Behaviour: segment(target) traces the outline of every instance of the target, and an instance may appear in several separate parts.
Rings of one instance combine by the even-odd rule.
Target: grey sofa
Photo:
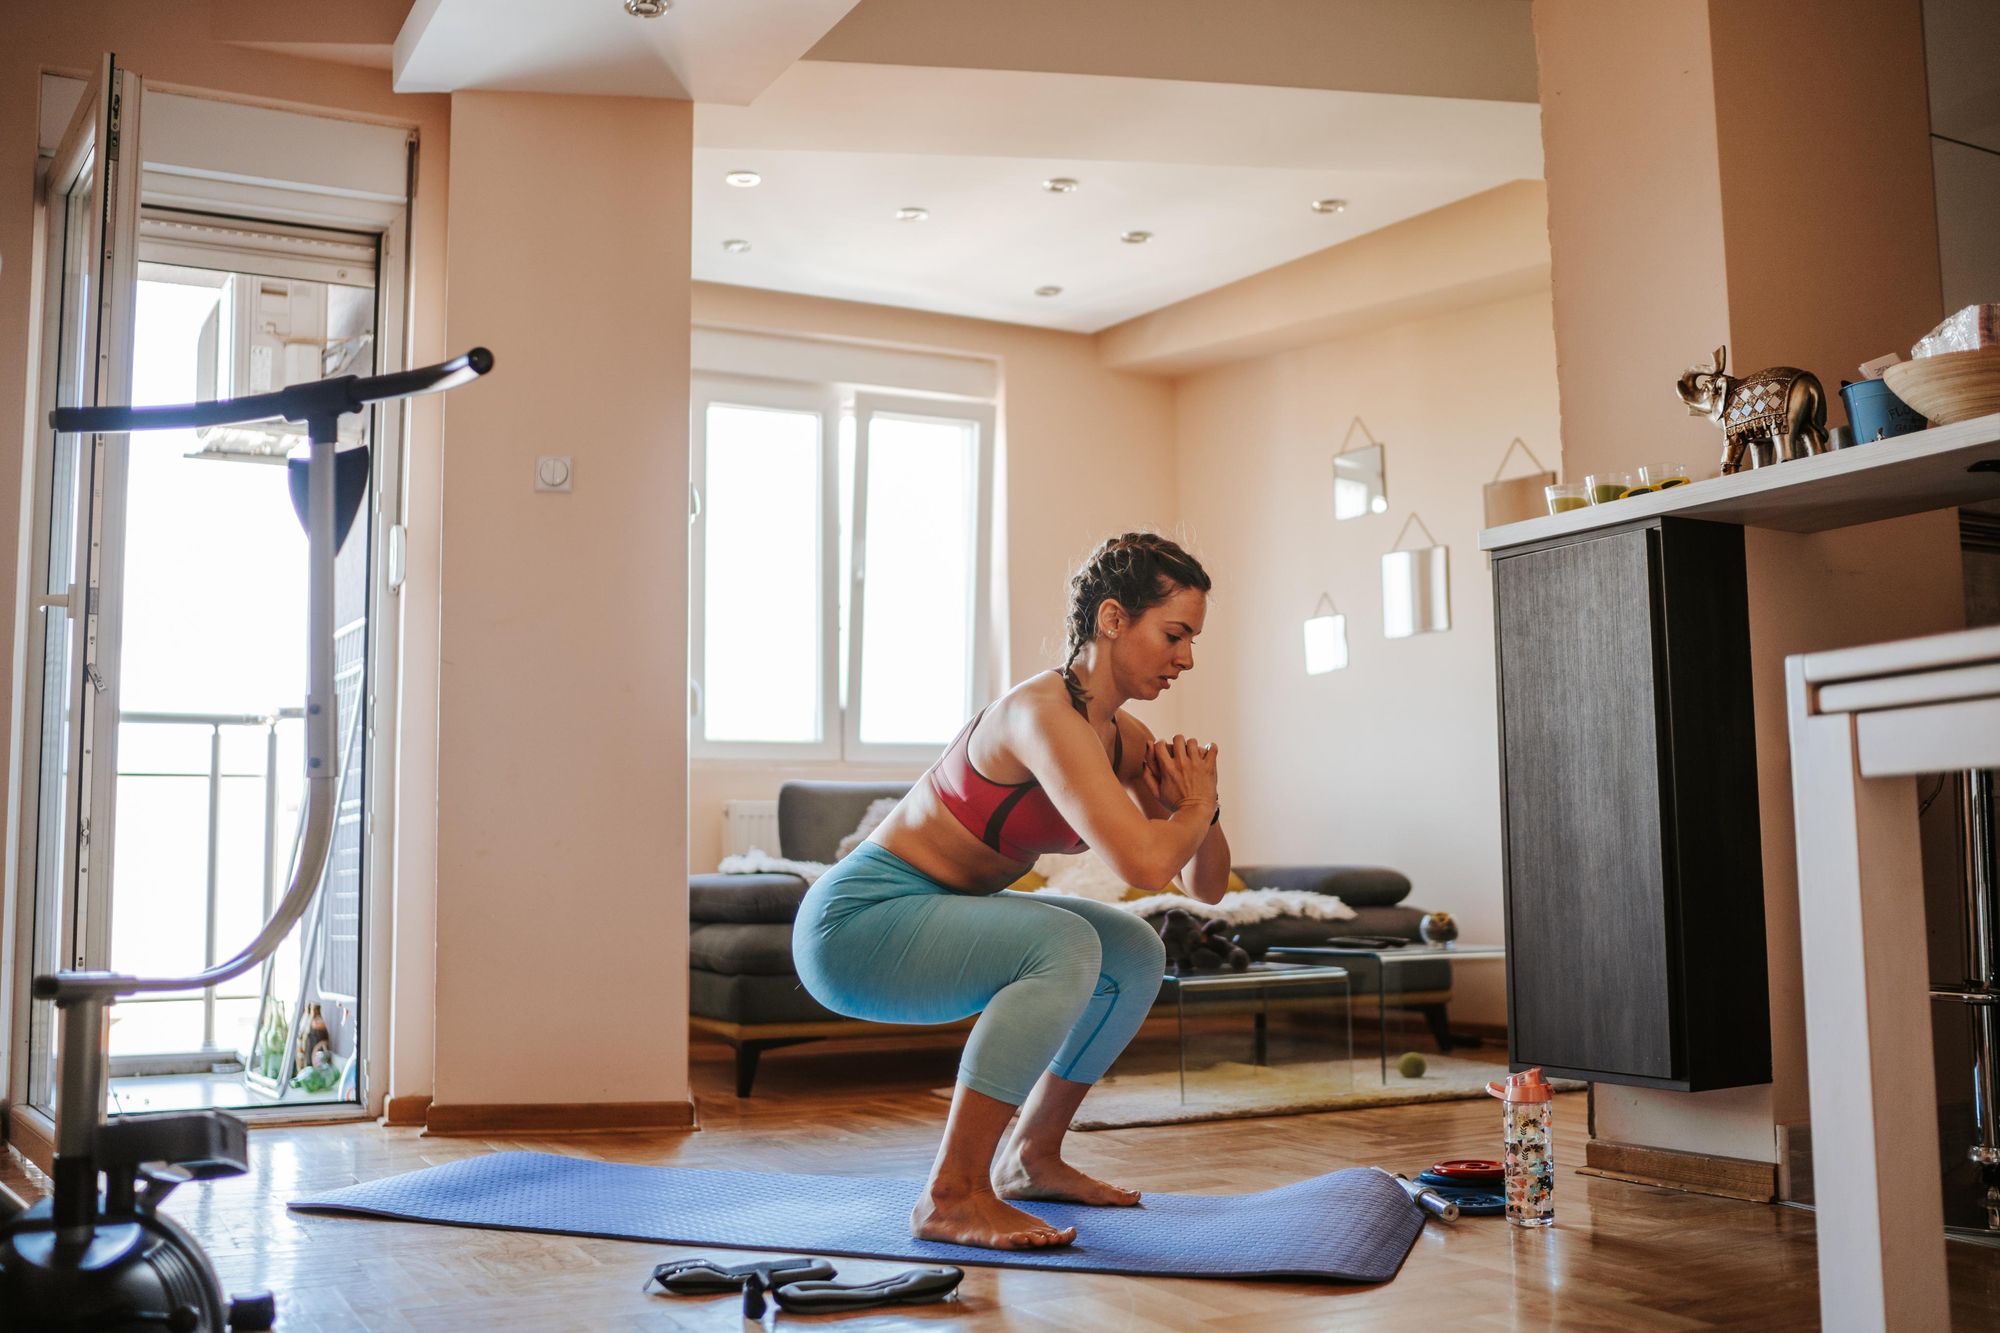
[[[819,1005],[799,982],[791,957],[791,926],[808,885],[794,874],[703,875],[690,877],[690,1020],[693,1027],[727,1041],[735,1049],[737,1096],[749,1096],[763,1050],[842,1036],[876,1036],[902,1031],[936,1032],[971,1026],[972,1019],[944,1027],[905,1028],[845,1018]],[[1336,922],[1289,916],[1243,926],[1233,933],[1254,959],[1273,946],[1316,944],[1335,934],[1396,936],[1416,940],[1423,909],[1403,904],[1411,882],[1395,870],[1370,867],[1241,865],[1236,870],[1249,885],[1338,894],[1357,913],[1354,919]],[[789,860],[831,862],[838,845],[877,798],[902,796],[910,784],[790,781],[782,785],[778,798],[779,854]],[[1410,963],[1391,973],[1393,1005],[1422,1011],[1442,1050],[1450,1050],[1446,1008],[1452,987],[1449,962]],[[1377,983],[1370,959],[1348,961],[1355,998],[1373,997]]]

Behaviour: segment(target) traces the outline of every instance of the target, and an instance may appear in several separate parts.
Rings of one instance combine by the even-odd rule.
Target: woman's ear
[[[1130,619],[1125,609],[1115,598],[1105,598],[1098,606],[1096,632],[1107,638],[1116,638],[1130,623]]]

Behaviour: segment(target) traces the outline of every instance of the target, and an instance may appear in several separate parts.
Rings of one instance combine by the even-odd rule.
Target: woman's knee
[[[1092,985],[1102,969],[1105,952],[1097,931],[1082,918],[1066,912],[1050,913],[1048,919],[1037,923],[1036,939],[1028,960],[1029,970],[1055,972],[1087,979]]]
[[[1165,970],[1165,950],[1161,937],[1147,919],[1121,912],[1119,920],[1107,923],[1102,933],[1103,966],[1106,971],[1123,972],[1138,976],[1159,977]]]

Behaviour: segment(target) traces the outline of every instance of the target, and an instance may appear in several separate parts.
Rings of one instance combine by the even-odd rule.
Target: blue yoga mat
[[[292,1201],[293,1211],[365,1215],[486,1228],[576,1234],[719,1248],[1186,1277],[1278,1277],[1376,1283],[1394,1278],[1425,1222],[1394,1178],[1375,1169],[1350,1168],[1264,1192],[1241,1195],[1147,1195],[1138,1208],[1100,1207],[1036,1202],[1025,1206],[1053,1225],[1079,1227],[1074,1245],[1043,1251],[999,1251],[917,1240],[908,1236],[908,1216],[922,1182],[874,1177],[754,1173],[616,1164],[549,1154],[511,1152],[466,1159]]]

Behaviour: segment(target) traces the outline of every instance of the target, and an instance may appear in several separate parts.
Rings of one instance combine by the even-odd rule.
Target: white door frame
[[[369,518],[375,553],[370,572],[369,690],[364,700],[366,824],[369,854],[363,901],[367,919],[362,984],[365,997],[358,1050],[364,1113],[379,1116],[388,1081],[386,1076],[391,1013],[390,958],[395,866],[395,748],[382,740],[396,735],[401,617],[398,607],[410,413],[406,402],[372,409],[373,501]],[[376,236],[376,373],[408,368],[408,181],[413,178],[414,131],[395,131],[404,137],[403,184],[394,192],[288,186],[180,170],[156,160],[159,143],[148,140],[143,175],[121,195],[131,205],[122,253],[128,277],[102,286],[124,292],[122,383],[129,385],[138,203],[210,212],[253,224],[331,227]],[[25,1104],[28,1088],[27,987],[32,966],[33,913],[18,910],[32,893],[32,858],[15,857],[6,907],[15,920],[14,973],[0,989],[0,1017],[14,1041],[5,1091],[8,1099]],[[11,857],[33,840],[39,788],[30,765],[39,754],[41,659],[38,615],[25,611],[24,661],[20,787]],[[34,529],[28,607],[46,606],[48,504],[46,492],[53,432],[37,429]],[[45,183],[39,203],[46,211],[47,263],[61,262],[61,187]],[[273,115],[294,115],[322,129],[324,118],[263,108],[237,108],[220,98],[210,109],[225,122],[233,109],[257,116],[267,132]],[[44,180],[73,180],[80,151],[67,135]],[[54,388],[55,358],[44,353],[43,416]],[[61,310],[43,310],[44,348],[52,347]],[[113,724],[98,733],[116,736],[114,687],[99,697]],[[101,781],[115,784],[116,765],[100,753]],[[99,565],[122,555],[122,548],[97,552]],[[297,1115],[299,1108],[279,1106],[269,1113]],[[124,144],[139,142],[128,127]],[[178,92],[173,101],[200,100]],[[83,689],[80,668],[74,690]]]

